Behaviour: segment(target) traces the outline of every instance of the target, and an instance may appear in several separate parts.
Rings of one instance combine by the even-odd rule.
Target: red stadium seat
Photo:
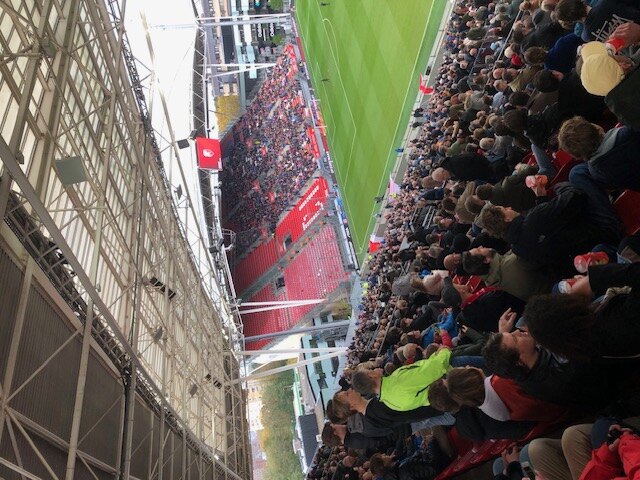
[[[628,235],[632,235],[640,232],[640,193],[632,190],[625,190],[615,201],[613,205],[624,226],[625,232]]]
[[[560,169],[566,164],[570,162],[575,160],[569,153],[563,150],[559,150],[553,154],[554,161],[553,162],[556,168]]]
[[[555,177],[551,180],[550,185],[553,186],[561,182],[564,182],[568,180],[571,169],[580,163],[581,161],[571,158],[568,162],[564,163],[559,169]]]
[[[455,453],[459,455],[461,452],[465,452],[471,449],[473,445],[470,441],[464,438],[459,435],[455,426],[447,432],[449,442],[453,448]]]
[[[277,246],[275,238],[258,246],[248,255],[237,264],[234,270],[234,285],[237,293],[240,294],[261,276],[265,273],[278,262]]]
[[[479,290],[485,286],[485,284],[480,276],[471,276],[468,281],[467,284],[472,292],[475,292]]]
[[[537,165],[534,154],[530,152],[524,156],[521,162],[521,163],[533,166]]]
[[[459,437],[454,426],[449,433],[449,439],[456,452],[458,453],[458,457],[434,479],[437,480],[445,480],[477,466],[499,456],[502,451],[514,442],[508,439],[492,440],[487,440],[477,445],[471,445],[471,443]],[[524,438],[517,442],[522,445],[553,430],[566,423],[570,420],[566,415],[554,422],[538,423]]]

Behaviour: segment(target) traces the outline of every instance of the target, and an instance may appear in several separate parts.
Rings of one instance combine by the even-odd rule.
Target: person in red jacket
[[[613,441],[605,443],[593,451],[591,460],[586,465],[580,477],[580,480],[602,480],[623,479],[636,480],[640,479],[640,437],[634,433],[629,429],[624,429],[616,425],[611,426],[610,434],[617,431],[620,436]]]
[[[540,400],[530,396],[521,389],[514,380],[502,378],[496,375],[486,376],[481,369],[473,367],[459,367],[451,370],[447,373],[446,377],[437,381],[429,388],[429,400],[434,408],[444,411],[454,412],[463,406],[478,408],[490,417],[500,421],[514,420],[519,421],[532,421],[553,422],[558,420],[568,411],[564,407]]]

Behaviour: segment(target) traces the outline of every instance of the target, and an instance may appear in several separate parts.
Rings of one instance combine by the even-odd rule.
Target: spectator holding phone
[[[522,467],[524,464],[529,465],[528,448],[527,446],[521,449],[514,443],[506,448],[501,454],[500,458],[496,459],[493,464],[493,470],[494,480],[526,480],[526,476]]]
[[[630,479],[630,480],[640,478],[640,438],[637,433],[618,424],[612,424],[609,429],[607,440],[593,451],[591,460],[586,465],[580,477],[581,480]],[[592,438],[596,441],[594,433],[598,424],[597,421],[592,432]]]

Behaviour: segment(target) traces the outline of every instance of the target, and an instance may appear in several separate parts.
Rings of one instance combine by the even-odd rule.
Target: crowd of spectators
[[[458,0],[446,29],[444,61],[436,74],[435,93],[416,110],[411,124],[418,132],[404,149],[410,160],[399,195],[385,203],[382,214],[387,226],[383,246],[369,257],[365,280],[366,292],[359,307],[356,332],[337,394],[328,402],[322,444],[306,477],[310,479],[433,479],[462,453],[456,438],[469,440],[475,449],[489,440],[513,440],[492,466],[495,478],[557,480],[637,479],[640,468],[640,376],[640,240],[635,225],[623,224],[613,203],[620,194],[640,191],[640,158],[637,90],[639,70],[635,51],[640,42],[640,3],[629,0]]]
[[[234,146],[232,153],[225,161],[224,169],[221,175],[224,224],[231,225],[238,235],[237,248],[241,250],[255,242],[260,236],[274,231],[280,215],[294,201],[317,168],[317,164],[307,131],[308,120],[305,114],[305,104],[301,90],[296,57],[291,46],[287,45],[244,114],[233,128]]]

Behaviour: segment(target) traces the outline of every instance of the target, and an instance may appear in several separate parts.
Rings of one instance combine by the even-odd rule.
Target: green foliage
[[[303,477],[298,458],[293,451],[293,447],[295,416],[293,405],[293,393],[291,387],[293,383],[293,371],[288,371],[268,377],[264,382],[262,393],[263,406],[261,410],[261,418],[264,429],[260,437],[261,445],[267,456],[268,462],[265,476],[266,480],[299,480]]]
[[[272,37],[272,41],[277,45],[281,45],[284,41],[285,38],[283,34],[278,33]]]
[[[348,319],[352,311],[352,308],[349,302],[345,299],[341,299],[329,305],[329,310],[335,321],[336,320],[343,320]]]
[[[240,115],[240,100],[238,95],[229,95],[227,96],[216,96],[214,100],[219,129],[220,132],[224,132],[230,124],[232,124]]]
[[[267,3],[272,9],[278,11],[282,11],[283,7],[283,1],[281,0],[269,0]]]

